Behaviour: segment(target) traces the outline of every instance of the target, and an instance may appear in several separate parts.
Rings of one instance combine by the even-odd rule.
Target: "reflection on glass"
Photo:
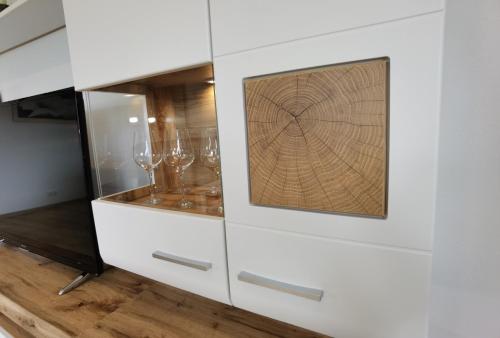
[[[148,203],[154,205],[159,204],[162,200],[155,197],[154,180],[154,169],[162,162],[162,145],[161,141],[153,130],[151,130],[149,135],[145,129],[138,129],[134,131],[133,150],[133,157],[136,164],[140,167],[145,170],[148,175],[149,180],[150,198]]]
[[[214,174],[216,178],[216,182],[220,182],[220,154],[216,128],[207,128],[202,131],[202,135],[200,149],[200,155],[203,165],[211,169]],[[216,196],[220,195],[220,189],[216,185],[212,185],[207,192],[207,195],[212,196]],[[222,200],[220,200],[220,204],[218,207],[218,212],[223,213]]]
[[[138,128],[147,128],[147,108],[145,95],[136,95],[132,97],[128,97],[120,93],[104,92],[86,92],[84,96],[86,104],[87,121],[89,140],[89,146],[92,152],[91,162],[93,174],[93,181],[97,198],[142,187],[148,184],[148,180],[141,168],[136,165],[130,152],[133,147],[133,131]]]
[[[167,165],[175,168],[176,174],[178,175],[181,185],[181,190],[182,198],[178,203],[179,206],[183,208],[190,208],[193,206],[193,202],[186,199],[185,196],[185,191],[184,172],[194,161],[195,157],[188,129],[176,129],[171,132],[166,131],[164,139],[164,160]]]

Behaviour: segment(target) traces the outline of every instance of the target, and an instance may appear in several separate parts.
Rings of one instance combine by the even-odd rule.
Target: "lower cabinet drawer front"
[[[233,305],[283,321],[339,338],[426,338],[429,284],[431,269],[431,253],[419,252],[312,237],[252,227],[226,222],[227,231],[230,287]]]
[[[230,304],[227,275],[225,244],[224,222],[222,218],[199,216],[97,200],[92,202],[98,240],[101,255],[105,263],[139,274],[164,283],[219,301]]]

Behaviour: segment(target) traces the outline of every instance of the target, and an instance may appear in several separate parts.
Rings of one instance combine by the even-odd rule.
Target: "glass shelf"
[[[87,116],[87,124],[92,152],[92,163],[94,187],[98,197],[115,202],[215,216],[223,216],[221,180],[220,175],[220,157],[218,149],[212,64],[196,68],[147,78],[84,92]],[[166,140],[176,134],[175,130],[186,130],[190,141],[194,160],[185,170],[182,182],[179,175],[180,169],[179,162],[172,162],[167,155],[173,148],[167,146]],[[156,198],[162,200],[157,204],[151,204],[149,197],[149,178],[147,172],[137,164],[137,154],[149,153],[161,154],[162,162],[153,170],[152,178]],[[187,200],[192,202],[192,208],[184,208],[178,205],[183,189]],[[143,152],[136,151],[138,134],[148,145]],[[216,156],[204,150],[207,144],[216,149]],[[215,142],[208,142],[207,135],[211,135]],[[186,151],[179,153],[184,156]]]

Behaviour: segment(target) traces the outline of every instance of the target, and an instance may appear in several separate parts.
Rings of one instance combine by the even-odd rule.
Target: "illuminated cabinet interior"
[[[212,64],[201,67],[155,76],[85,92],[89,127],[92,137],[94,179],[97,190],[103,200],[215,216],[223,216],[220,170],[220,159],[217,133]],[[151,175],[153,185],[149,186],[148,170],[154,167]]]

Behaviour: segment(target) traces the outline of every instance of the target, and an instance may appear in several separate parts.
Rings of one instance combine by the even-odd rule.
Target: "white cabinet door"
[[[0,39],[0,54],[10,49],[28,42],[65,26],[62,0],[25,0],[23,1],[11,1],[11,5],[0,13],[0,32],[2,32]]]
[[[73,86],[73,80],[71,70],[71,66],[66,33],[66,29],[61,29],[1,54],[0,55],[0,89],[1,101],[9,101],[71,87]]]
[[[197,65],[211,62],[211,48],[210,41],[208,4],[207,0],[149,0],[144,2],[131,0],[91,0],[87,1],[73,0],[63,0],[64,10],[76,89],[88,89]]]
[[[321,236],[431,251],[437,165],[437,150],[440,92],[440,72],[443,17],[442,11],[413,18],[256,49],[249,51],[214,58],[218,123],[220,135],[225,214],[228,221]],[[388,207],[388,215],[386,219],[367,218],[257,206],[249,203],[248,170],[243,78],[303,68],[374,58],[390,57],[390,101]]]
[[[96,200],[92,204],[100,252],[104,262],[176,287],[225,303],[230,304],[227,274],[227,261],[226,256],[224,222],[222,218],[216,217],[192,215],[184,213]]]
[[[379,246],[345,242],[262,229],[227,222],[229,274],[232,301],[235,306],[339,338],[421,338],[426,337],[429,287],[431,268],[431,253],[387,248]]]
[[[376,0],[283,0],[210,0],[213,40],[214,56],[222,55],[283,42],[339,31],[405,18],[441,10],[444,8],[444,0]]]

